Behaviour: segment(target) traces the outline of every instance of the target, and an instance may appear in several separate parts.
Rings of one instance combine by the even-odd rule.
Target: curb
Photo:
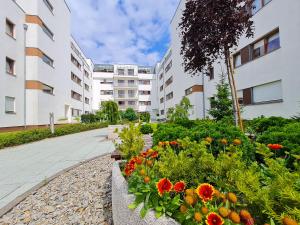
[[[112,153],[106,153],[101,155],[85,160],[80,162],[57,173],[46,179],[46,181],[44,180],[30,189],[24,193],[17,197],[12,201],[5,206],[0,209],[0,218],[1,218],[6,214],[9,212],[21,202],[26,199],[29,195],[33,194],[53,180],[58,177],[71,170],[76,168],[76,167],[80,166],[89,162],[97,159],[111,154]]]

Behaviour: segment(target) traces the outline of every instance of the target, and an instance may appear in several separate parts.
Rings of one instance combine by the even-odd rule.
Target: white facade
[[[1,23],[0,30],[0,41],[1,45],[0,54],[0,116],[0,127],[7,127],[13,124],[16,126],[22,126],[24,123],[24,87],[25,83],[24,78],[24,61],[25,56],[24,33],[24,27],[25,15],[23,11],[14,1],[8,0],[1,1],[0,19]],[[10,59],[12,61],[11,70],[7,64]],[[8,28],[11,24],[11,29]]]
[[[153,71],[153,68],[149,67],[141,67],[134,65],[95,65],[93,77],[93,110],[96,111],[100,108],[101,102],[112,100],[117,102],[121,110],[124,110],[128,108],[132,108],[139,112],[150,112],[150,113],[154,119],[157,113],[157,93],[156,76]]]
[[[5,68],[9,68],[13,72],[4,74],[0,78],[0,83],[1,87],[0,94],[0,128],[12,127],[36,126],[49,124],[50,113],[54,114],[55,123],[68,123],[75,122],[75,119],[83,113],[88,113],[92,112],[92,83],[93,63],[85,57],[79,47],[71,36],[71,18],[70,11],[65,1],[41,0],[30,0],[26,1],[20,0],[15,1],[9,0],[5,0],[1,4],[0,15],[3,22],[0,29],[1,47],[0,53],[2,56],[1,65],[3,73],[6,72]],[[81,80],[80,84],[74,82],[74,74]],[[12,29],[8,29],[13,25],[13,35],[6,34]],[[74,58],[79,62],[78,68],[74,63]],[[8,65],[13,61],[14,66],[10,68]],[[24,24],[28,25],[25,35]],[[11,61],[5,62],[8,57]]]
[[[236,64],[235,73],[236,84],[240,103],[242,103],[243,119],[251,119],[262,115],[267,116],[274,116],[291,117],[299,113],[300,109],[300,79],[297,65],[300,55],[300,18],[299,16],[300,4],[299,0],[292,0],[288,2],[281,0],[256,0],[257,7],[253,16],[254,25],[255,25],[254,37],[250,39],[244,38],[241,39],[238,47],[232,50],[233,56],[233,60]],[[219,76],[227,70],[222,60],[215,62],[213,76],[209,77],[201,75],[193,78],[189,75],[184,73],[182,63],[182,57],[180,54],[180,48],[181,44],[179,35],[180,29],[178,26],[185,4],[185,0],[181,0],[177,10],[171,23],[171,41],[170,48],[160,64],[165,68],[172,59],[172,67],[167,73],[160,69],[158,75],[163,74],[163,79],[159,84],[160,88],[170,76],[173,76],[173,83],[166,88],[164,84],[162,91],[159,94],[159,98],[165,98],[168,93],[173,92],[173,100],[160,103],[160,111],[166,113],[168,108],[176,106],[184,94],[184,90],[194,85],[202,85],[202,92],[195,93],[191,90],[187,91],[188,96],[194,106],[194,117],[192,111],[190,119],[207,117],[210,107],[210,103],[209,99],[216,94],[216,85],[219,81]],[[239,54],[243,48],[242,57]],[[161,118],[164,118],[161,112]],[[244,50],[248,48],[248,52]]]

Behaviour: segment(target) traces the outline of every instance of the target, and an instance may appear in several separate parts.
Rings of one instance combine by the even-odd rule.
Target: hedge
[[[15,146],[45,139],[55,137],[67,135],[81,132],[100,128],[106,127],[109,125],[106,123],[93,123],[91,124],[74,124],[66,125],[55,128],[55,132],[53,135],[50,131],[50,129],[46,128],[30,130],[21,131],[5,133],[0,133],[0,149],[4,149],[3,148]]]

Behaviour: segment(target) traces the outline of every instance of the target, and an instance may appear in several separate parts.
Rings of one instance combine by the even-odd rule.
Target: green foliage
[[[105,121],[109,122],[111,124],[116,124],[119,119],[119,111],[117,103],[113,101],[106,101],[101,103],[101,109],[103,116],[105,119]]]
[[[219,121],[225,118],[231,118],[232,121],[233,119],[233,109],[232,100],[230,99],[230,95],[229,84],[225,81],[225,77],[226,76],[222,75],[220,81],[217,85],[217,93],[215,97],[210,99],[211,109],[210,108],[209,113],[215,120]]]
[[[129,108],[128,107],[124,113],[123,111],[122,118],[131,122],[135,121],[139,118],[138,117],[135,111],[133,110],[135,109]]]
[[[176,105],[175,108],[169,108],[168,113],[167,111],[167,116],[168,120],[172,122],[185,121],[189,119],[189,111],[192,107],[192,106],[189,99],[187,97],[183,97],[180,103],[181,104]]]
[[[129,159],[134,156],[139,154],[142,150],[144,146],[144,142],[142,133],[140,131],[140,127],[133,124],[129,124],[129,126],[124,128],[123,129],[119,134],[119,136],[121,139],[122,143],[117,146],[120,151],[124,159]]]
[[[100,119],[97,115],[93,114],[85,114],[81,115],[81,122],[84,123],[92,123],[99,122],[100,120]]]
[[[219,153],[224,151],[224,148],[228,147],[232,144],[235,139],[239,139],[242,143],[239,147],[240,151],[243,152],[243,158],[248,161],[254,160],[255,150],[253,145],[249,139],[237,128],[235,126],[209,120],[199,120],[195,122],[188,128],[183,127],[183,126],[171,123],[169,124],[159,124],[157,131],[153,135],[153,140],[154,144],[157,144],[161,141],[172,141],[178,139],[182,139],[188,137],[193,141],[202,142],[206,137],[211,137],[213,140],[211,144],[210,143],[210,148],[215,155]],[[222,139],[226,139],[229,145],[225,145],[220,142]]]
[[[280,117],[268,117],[270,118],[265,117],[261,116],[263,117],[256,118],[250,121],[247,121],[246,123],[246,127],[249,127],[254,130],[255,133],[260,134],[266,131],[270,128],[272,127],[276,127],[280,128],[285,125],[289,123],[293,122],[293,120]]]
[[[142,124],[140,130],[142,134],[149,134],[153,133],[153,129],[151,125],[149,124],[144,124],[143,126]]]
[[[144,122],[149,123],[151,118],[150,115],[150,113],[148,112],[141,112],[143,113],[139,113],[139,118],[141,122]]]
[[[95,129],[106,127],[107,127],[107,123],[93,123],[91,124],[73,124],[60,126],[55,128],[55,133],[51,135],[50,129],[45,128],[41,129],[37,129],[31,130],[21,131],[5,133],[0,133],[0,149],[7,147],[15,146],[40,140],[53,137],[66,135],[80,132]]]

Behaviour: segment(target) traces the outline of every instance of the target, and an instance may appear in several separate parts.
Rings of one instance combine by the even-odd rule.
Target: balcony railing
[[[115,97],[117,99],[138,99],[138,97],[137,93],[135,94],[115,94],[114,98]]]

